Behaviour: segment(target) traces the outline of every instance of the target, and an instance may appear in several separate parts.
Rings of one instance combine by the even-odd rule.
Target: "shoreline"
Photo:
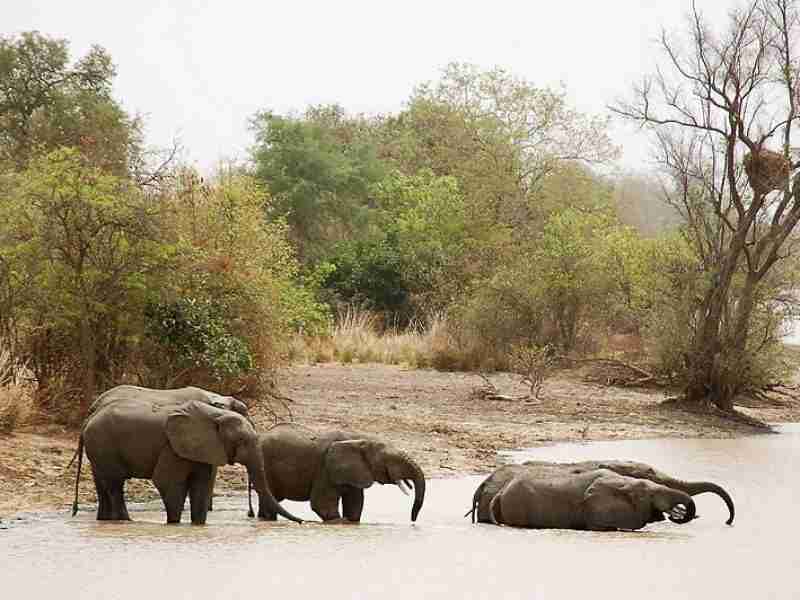
[[[512,374],[498,373],[488,376],[499,394],[515,399],[487,399],[483,391],[486,382],[475,374],[404,368],[394,365],[325,363],[316,365],[297,365],[280,370],[278,381],[280,393],[292,400],[284,407],[272,403],[281,418],[315,430],[339,429],[382,437],[408,452],[420,465],[429,479],[485,474],[502,464],[498,451],[543,446],[560,443],[665,438],[731,438],[768,433],[744,422],[722,417],[712,411],[696,412],[664,404],[665,391],[612,387],[586,381],[587,370],[559,372],[545,382],[540,400],[522,400],[528,389]],[[76,467],[66,468],[77,446],[78,431],[54,425],[29,425],[10,435],[0,437],[0,519],[6,520],[21,512],[68,511],[73,499]],[[800,422],[800,401],[783,398],[736,407],[744,414],[769,423]],[[239,465],[220,468],[215,493],[219,495],[246,491],[245,469]],[[155,489],[148,480],[129,480],[125,495],[132,503],[158,499]],[[85,459],[80,484],[79,504],[84,508],[96,502],[90,471]],[[275,421],[269,407],[256,403],[250,407],[257,430],[267,430]]]

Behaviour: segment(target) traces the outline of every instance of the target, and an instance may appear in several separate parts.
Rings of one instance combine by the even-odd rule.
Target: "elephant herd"
[[[278,515],[297,522],[303,521],[280,506],[282,500],[310,501],[311,508],[324,522],[360,522],[364,503],[364,490],[374,483],[398,485],[404,492],[415,491],[410,520],[416,520],[425,499],[426,482],[422,469],[408,454],[375,437],[337,431],[317,433],[295,425],[278,425],[263,433],[256,432],[244,403],[194,386],[164,391],[121,384],[104,393],[93,403],[80,434],[73,515],[77,512],[78,487],[84,450],[90,462],[98,499],[97,520],[130,520],[124,497],[124,482],[131,478],[151,479],[166,506],[167,523],[179,523],[188,495],[192,524],[204,524],[211,506],[217,466],[237,463],[246,467],[250,485],[258,493],[258,518],[275,521]],[[714,483],[682,481],[669,476],[641,463],[622,461],[591,461],[576,463],[533,462],[499,467],[478,486],[467,514],[475,522],[533,528],[563,528],[593,530],[635,530],[665,518],[682,525],[697,517],[693,495],[706,492],[717,494],[727,505],[731,525],[736,510],[728,492]]]

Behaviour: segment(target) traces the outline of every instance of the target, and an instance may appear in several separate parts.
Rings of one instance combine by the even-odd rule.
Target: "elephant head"
[[[584,497],[587,514],[587,522],[590,528],[601,529],[607,527],[623,529],[637,529],[651,522],[663,521],[665,512],[671,521],[678,524],[685,524],[696,518],[696,506],[691,496],[685,492],[642,479],[638,479],[621,475],[605,469],[598,470],[575,476],[580,485],[588,484]]]
[[[196,390],[207,398],[208,403],[218,408],[233,411],[245,417],[252,423],[252,419],[250,419],[249,410],[245,403],[232,396],[224,396],[199,388],[190,388]]]
[[[735,511],[733,500],[726,490],[717,484],[707,481],[688,481],[672,477],[646,464],[629,461],[606,461],[597,463],[597,467],[609,469],[617,473],[631,477],[645,479],[673,489],[681,491],[693,496],[703,493],[713,493],[720,497],[726,504],[730,515],[725,524],[731,525],[734,521]]]
[[[333,442],[326,454],[324,468],[333,485],[346,485],[364,489],[371,486],[375,481],[381,484],[395,484],[405,492],[407,486],[414,485],[414,500],[411,512],[411,521],[415,521],[424,501],[425,491],[425,477],[419,465],[405,453],[383,442],[367,439],[355,439]]]
[[[293,521],[302,522],[302,520],[283,509],[275,499],[268,487],[265,473],[263,456],[259,448],[257,433],[249,420],[236,412],[225,410],[199,401],[189,401],[169,412],[166,423],[166,432],[170,445],[176,454],[186,459],[216,466],[238,463],[244,465],[255,488],[267,501],[271,510]]]

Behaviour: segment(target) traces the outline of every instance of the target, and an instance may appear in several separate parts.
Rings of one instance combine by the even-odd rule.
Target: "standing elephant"
[[[729,517],[726,524],[733,524],[735,509],[733,501],[727,491],[717,484],[706,481],[686,481],[672,477],[646,464],[632,461],[602,460],[571,463],[557,463],[545,461],[529,461],[519,465],[506,465],[497,469],[480,484],[474,493],[472,507],[464,516],[471,515],[473,522],[491,522],[489,508],[493,499],[512,479],[524,473],[530,473],[539,478],[553,478],[569,475],[575,475],[599,469],[606,469],[624,476],[650,481],[688,494],[692,496],[702,493],[714,493],[724,501],[729,511]]]
[[[266,470],[267,483],[277,500],[311,501],[311,509],[324,521],[340,520],[339,503],[341,498],[344,520],[359,523],[363,509],[364,490],[374,483],[398,485],[402,490],[413,482],[414,498],[410,520],[415,521],[424,501],[425,491],[425,477],[420,467],[405,453],[382,441],[367,436],[336,431],[318,434],[290,425],[279,425],[260,435],[260,445]],[[268,500],[264,503],[259,492],[259,517],[268,520],[276,519],[274,507]]]
[[[156,407],[177,406],[189,400],[194,400],[207,403],[218,408],[229,410],[239,413],[251,422],[247,405],[232,396],[223,396],[210,391],[195,387],[186,387],[177,389],[163,390],[158,394],[150,394],[153,390],[131,385],[119,385],[101,394],[92,404],[89,409],[86,421],[96,412],[112,403],[124,400],[133,399],[144,402],[148,400],[152,401],[152,406]],[[217,466],[213,465],[209,487],[209,511],[213,510],[213,493],[217,472]],[[72,516],[78,513],[78,489],[80,470],[79,468],[75,486],[75,496],[73,505]],[[254,516],[250,494],[251,483],[248,475],[248,492],[249,516]],[[81,434],[76,456],[80,458],[83,451],[83,435]]]
[[[190,499],[191,519],[193,524],[204,524],[207,516],[214,467],[234,463],[243,464],[247,469],[248,475],[263,502],[277,513],[297,522],[302,521],[282,508],[273,497],[267,485],[262,455],[258,446],[258,435],[249,420],[237,412],[216,406],[204,399],[197,388],[183,388],[179,390],[157,390],[120,385],[100,397],[82,430],[79,446],[84,446],[91,465],[98,498],[97,520],[130,520],[124,498],[124,482],[130,478],[152,479],[165,505],[168,523],[179,523],[187,493]],[[78,477],[81,463],[79,454]]]
[[[557,528],[602,531],[639,529],[651,522],[664,520],[663,513],[670,513],[669,517],[673,522],[681,524],[690,522],[696,515],[695,503],[687,493],[643,479],[624,476],[607,469],[598,469],[575,474],[563,474],[553,477],[542,477],[531,471],[519,473],[496,494],[490,503],[489,514],[492,523],[534,528]]]

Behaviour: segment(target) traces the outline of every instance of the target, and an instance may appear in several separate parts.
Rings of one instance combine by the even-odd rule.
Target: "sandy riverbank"
[[[689,437],[727,438],[759,433],[755,427],[710,413],[695,413],[662,404],[665,392],[604,386],[587,382],[582,371],[561,372],[546,382],[541,400],[487,400],[478,392],[485,384],[478,375],[410,369],[381,364],[347,365],[328,363],[285,368],[279,381],[281,392],[294,401],[287,404],[293,421],[313,429],[342,429],[384,436],[416,458],[430,478],[488,472],[498,465],[496,450],[534,446],[560,441]],[[56,509],[68,511],[73,495],[75,467],[66,468],[76,448],[77,432],[51,425],[27,426],[10,436],[0,436],[0,519],[21,511]],[[741,411],[767,422],[800,421],[800,402],[783,397],[772,403],[751,403]],[[245,489],[245,472],[241,466],[223,467],[216,489],[218,494]],[[494,374],[490,380],[500,394],[522,398],[528,391],[513,374]],[[158,497],[148,481],[133,481],[128,483],[128,497],[135,500]],[[80,487],[82,505],[96,501],[89,469],[84,465]],[[257,426],[265,430],[274,422],[271,412],[258,405],[252,408]],[[277,413],[288,420],[288,411],[276,406]]]

